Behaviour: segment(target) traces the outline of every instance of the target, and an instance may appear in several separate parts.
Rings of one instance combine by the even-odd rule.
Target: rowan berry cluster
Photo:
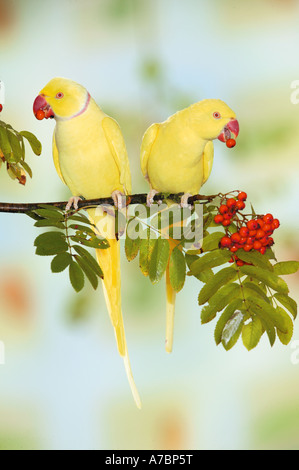
[[[266,250],[274,244],[274,240],[271,236],[276,228],[278,228],[280,224],[279,220],[274,218],[272,214],[267,214],[263,216],[250,215],[251,218],[248,220],[247,216],[237,213],[245,208],[245,202],[247,198],[247,194],[241,191],[236,198],[231,197],[223,200],[218,210],[218,214],[214,218],[215,224],[222,224],[226,229],[226,235],[220,241],[220,246],[224,248],[228,248],[232,254],[236,253],[240,248],[247,252],[254,250],[258,251],[262,254],[265,254]],[[236,255],[232,256],[230,262],[236,261],[238,265],[248,264],[239,259]],[[235,230],[228,229],[232,223]]]

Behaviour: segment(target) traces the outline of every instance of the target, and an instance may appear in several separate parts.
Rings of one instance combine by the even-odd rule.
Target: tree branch
[[[58,207],[64,209],[68,201],[62,201],[60,202],[18,203],[10,203],[0,202],[0,212],[7,213],[27,213],[35,210],[39,208],[41,204]],[[78,208],[80,209],[90,207],[95,207],[99,205],[114,205],[113,198],[101,198],[97,199],[83,200],[78,202]],[[146,203],[147,196],[146,192],[141,194],[137,194],[126,196],[127,205],[132,204],[142,204]],[[173,194],[166,194],[160,193],[155,195],[154,200],[156,201],[169,199],[174,201],[175,203],[179,203],[183,193]],[[203,203],[212,201],[212,200],[219,195],[213,195],[207,196],[198,194],[190,197],[187,202],[191,204],[197,201],[203,201]]]

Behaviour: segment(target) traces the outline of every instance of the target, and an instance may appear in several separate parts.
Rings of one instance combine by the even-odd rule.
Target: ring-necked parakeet
[[[87,199],[99,198],[112,196],[116,206],[120,208],[120,199],[123,194],[131,194],[131,177],[128,157],[124,140],[119,126],[116,121],[104,113],[84,87],[73,81],[63,78],[54,78],[44,87],[34,101],[33,110],[38,119],[47,118],[54,118],[56,122],[53,137],[53,158],[57,172],[61,179],[69,188],[73,196],[69,201],[67,209],[74,205],[75,209],[81,196]],[[119,243],[115,238],[113,216],[105,214],[106,233],[102,235],[107,239],[110,245],[109,249],[96,249],[96,256],[104,275],[103,284],[104,295],[116,338],[119,353],[123,358],[128,378],[136,404],[140,407],[140,399],[132,375],[127,348],[121,306],[120,250]],[[96,224],[99,218],[96,209],[88,209],[89,218]]]
[[[182,207],[187,206],[188,198],[192,195],[198,194],[202,185],[206,182],[210,175],[212,167],[214,153],[213,140],[217,138],[226,143],[228,147],[232,147],[239,132],[239,125],[235,114],[223,101],[216,99],[206,99],[176,113],[163,122],[152,124],[146,131],[143,137],[141,148],[141,167],[143,175],[149,183],[150,189],[147,200],[148,205],[152,205],[154,195],[159,192],[172,193],[184,193],[181,202]],[[169,264],[166,270],[166,292],[167,300],[166,323],[166,352],[172,352],[175,298],[176,294],[170,283]],[[170,240],[170,253],[177,244],[174,240]]]

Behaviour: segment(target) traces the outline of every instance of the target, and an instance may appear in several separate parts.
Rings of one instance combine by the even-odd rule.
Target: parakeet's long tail
[[[104,275],[104,278],[102,284],[106,303],[109,314],[114,330],[119,354],[123,357],[126,373],[135,402],[138,408],[141,408],[141,401],[134,381],[130,364],[126,341],[121,304],[121,282],[120,259],[120,245],[116,238],[107,238],[110,246],[106,249],[96,249],[96,257]],[[94,211],[88,210],[92,220],[95,221]],[[105,219],[109,225],[109,222],[113,219],[108,216]]]
[[[120,251],[119,242],[115,239],[108,239],[110,246],[108,249],[97,249],[96,252],[97,259],[100,265],[104,275],[103,284],[103,289],[106,303],[110,318],[114,329],[118,350],[123,359],[128,379],[135,402],[138,408],[141,408],[141,401],[133,377],[130,364],[127,347],[121,307],[121,288],[120,265]]]
[[[172,351],[173,344],[174,326],[175,304],[176,297],[176,293],[172,287],[170,282],[169,271],[169,263],[166,269],[166,327],[165,346],[166,352],[171,353]]]

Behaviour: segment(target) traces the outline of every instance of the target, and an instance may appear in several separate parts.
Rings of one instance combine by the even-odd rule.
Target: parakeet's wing
[[[109,117],[105,117],[102,122],[103,130],[111,152],[114,158],[116,164],[119,169],[120,175],[120,182],[123,187],[126,194],[132,194],[131,176],[128,156],[124,140],[122,133],[118,124],[114,119]]]
[[[141,148],[141,152],[140,156],[141,160],[141,169],[143,174],[146,178],[148,177],[147,173],[148,159],[153,145],[157,137],[159,131],[159,127],[160,125],[156,123],[154,123],[148,128],[143,137]]]
[[[204,149],[203,156],[203,184],[206,182],[210,175],[212,169],[214,153],[214,146],[212,141],[208,141]]]
[[[58,150],[56,145],[55,136],[55,132],[53,133],[52,148],[53,158],[55,167],[58,174],[64,184],[66,184],[62,175],[62,174],[59,163],[59,157]]]

